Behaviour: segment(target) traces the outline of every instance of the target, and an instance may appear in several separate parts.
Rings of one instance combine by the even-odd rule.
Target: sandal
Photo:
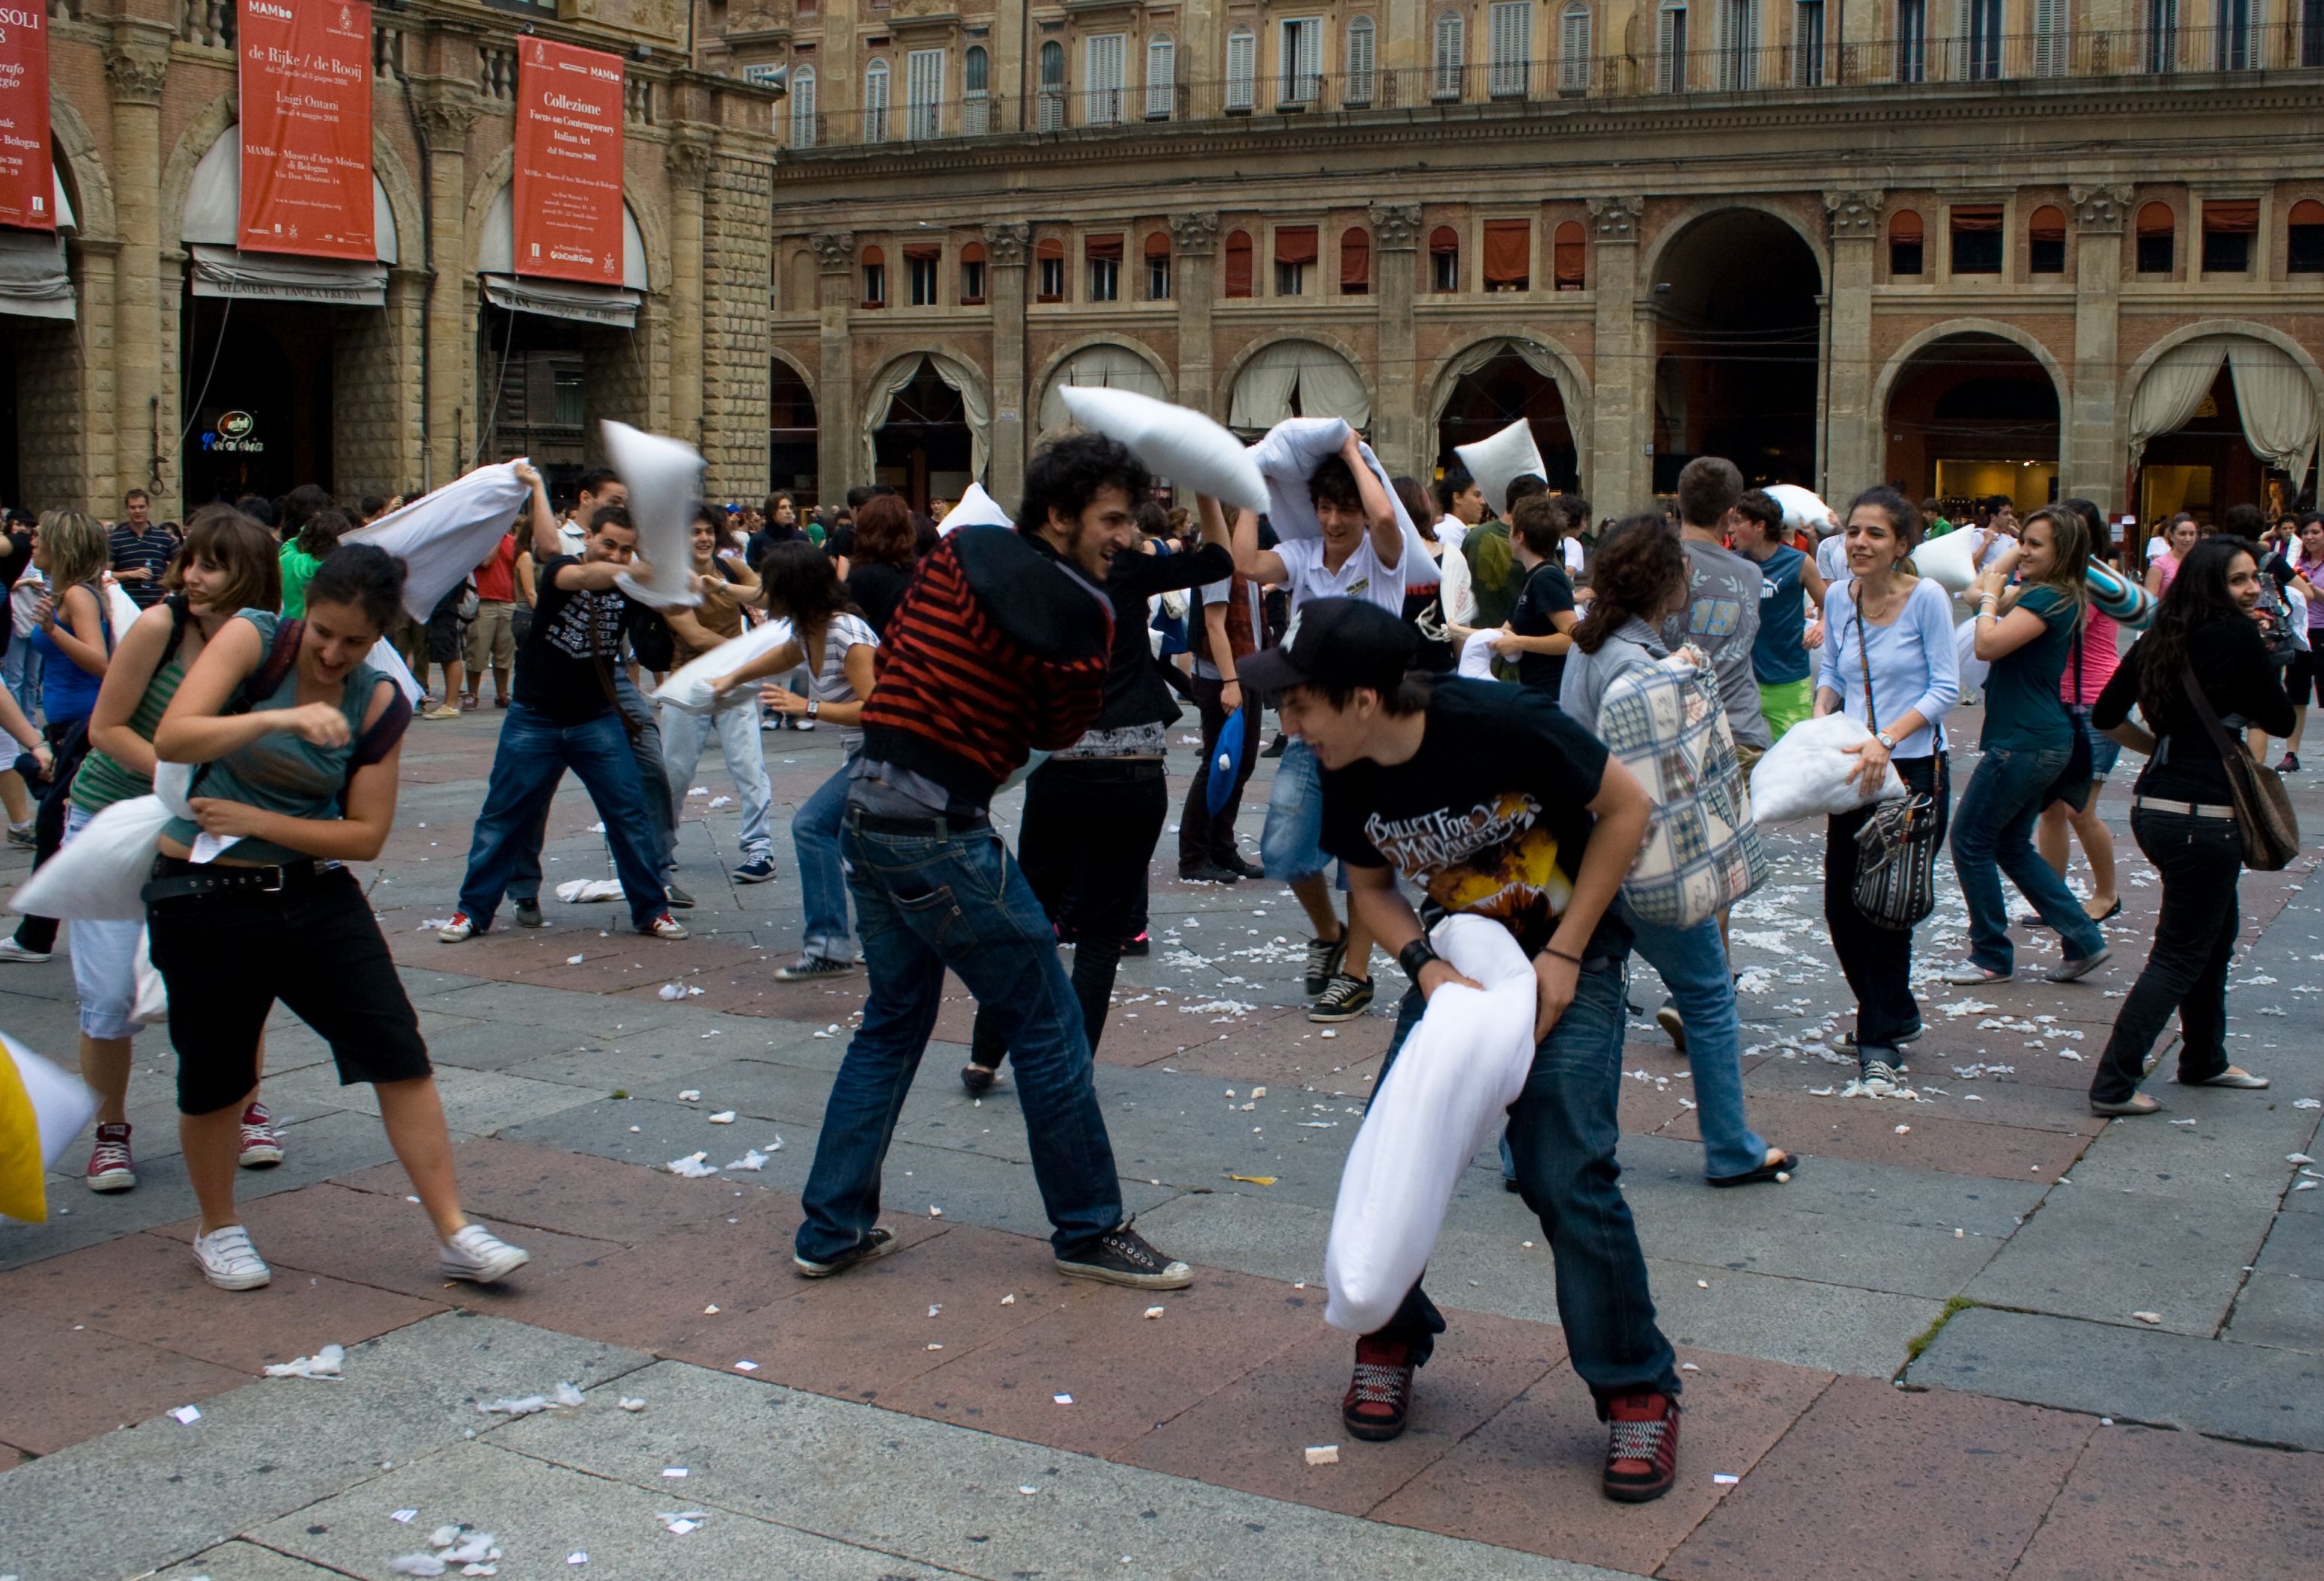
[[[1706,1177],[1706,1183],[1712,1188],[1729,1188],[1776,1180],[1780,1174],[1787,1174],[1797,1170],[1798,1160],[1795,1155],[1783,1151],[1775,1160],[1765,1162],[1756,1169],[1740,1174],[1722,1177]]]
[[[2144,1094],[2135,1094],[2126,1100],[2110,1102],[2093,1098],[2089,1102],[2091,1113],[2100,1115],[2116,1117],[2131,1117],[2150,1115],[2161,1111],[2163,1106],[2155,1098]]]
[[[962,1068],[960,1075],[964,1088],[973,1096],[982,1096],[991,1089],[997,1077],[997,1071],[970,1062]]]

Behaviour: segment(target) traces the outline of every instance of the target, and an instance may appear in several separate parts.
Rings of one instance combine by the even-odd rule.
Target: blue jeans
[[[668,792],[673,808],[682,808],[707,739],[715,733],[729,774],[740,798],[742,822],[738,842],[745,862],[771,856],[771,788],[764,763],[759,726],[757,693],[752,691],[706,714],[695,714],[665,704],[659,722]]]
[[[846,882],[843,873],[839,841],[853,763],[852,757],[807,799],[792,818],[791,832],[799,874],[804,917],[804,954],[840,961],[853,960],[854,954],[848,926]]]
[[[629,745],[647,815],[640,832],[650,849],[658,883],[667,884],[675,868],[676,813],[666,776],[662,744],[655,711],[623,670],[617,668],[614,681],[614,700],[636,734],[629,735]],[[542,855],[550,808],[549,798],[542,799],[536,821],[518,846],[507,892],[511,899],[537,903],[543,879]]]
[[[1715,916],[1682,929],[1642,921],[1625,905],[1620,912],[1634,934],[1634,948],[1660,974],[1683,1022],[1691,1078],[1705,1152],[1705,1174],[1713,1179],[1746,1174],[1763,1166],[1768,1145],[1747,1124],[1741,1080],[1739,1018],[1727,956]]]
[[[1601,1418],[1609,1398],[1651,1390],[1676,1398],[1680,1391],[1674,1353],[1656,1326],[1647,1274],[1628,1206],[1618,1186],[1618,1097],[1625,1024],[1626,969],[1621,960],[1606,960],[1580,972],[1575,999],[1539,1046],[1525,1087],[1510,1109],[1508,1133],[1522,1197],[1540,1219],[1554,1256],[1556,1302],[1571,1362],[1594,1394]],[[1407,1344],[1415,1364],[1425,1361],[1444,1322],[1417,1283],[1379,1336]],[[1388,1058],[1388,1067],[1420,1018],[1425,1003],[1416,989],[1403,999]]]
[[[2006,872],[2046,924],[2059,931],[2068,960],[2085,959],[2103,948],[2103,934],[2062,880],[2034,849],[2033,834],[2049,788],[2068,765],[2071,749],[2063,746],[2033,751],[2004,749],[1986,752],[1955,810],[1950,829],[1952,858],[1969,914],[1971,964],[2004,975],[2014,971],[2014,954],[2000,875]]]
[[[5,682],[28,719],[37,719],[42,688],[42,660],[33,649],[29,636],[13,634],[5,655],[0,657],[0,682]]]
[[[663,911],[665,903],[656,842],[631,744],[619,716],[610,708],[580,725],[560,726],[522,702],[514,702],[504,716],[483,809],[477,815],[459,904],[480,933],[487,929],[507,890],[521,847],[535,837],[560,778],[568,767],[580,778],[603,821],[634,926],[643,930]]]
[[[906,834],[865,828],[850,811],[840,841],[862,933],[869,990],[862,1022],[835,1077],[803,1202],[796,1251],[809,1262],[827,1262],[859,1245],[880,1215],[881,1170],[897,1119],[936,1022],[947,967],[960,977],[984,1012],[995,1017],[1012,1057],[1034,1172],[1061,1256],[1123,1224],[1124,1216],[1113,1156],[1094,1089],[1092,1056],[1078,1004],[1059,959],[1050,922],[998,835],[988,828]]]

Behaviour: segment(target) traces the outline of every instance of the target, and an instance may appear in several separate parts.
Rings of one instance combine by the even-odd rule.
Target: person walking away
[[[476,616],[466,632],[466,691],[460,706],[466,712],[478,707],[482,678],[488,668],[493,679],[495,708],[507,708],[511,700],[511,682],[516,640],[514,629],[516,535],[506,533],[490,556],[471,573],[478,601]]]
[[[425,624],[425,661],[414,672],[424,692],[428,689],[429,666],[440,667],[444,682],[443,689],[433,707],[426,707],[417,717],[425,720],[441,720],[459,717],[465,689],[463,650],[464,610],[475,593],[473,582],[465,577],[443,596]]]
[[[2300,767],[2298,754],[2303,740],[2310,700],[2324,705],[2324,677],[2319,677],[2318,651],[2324,648],[2324,514],[2311,510],[2299,516],[2294,543],[2288,552],[2293,569],[2304,581],[2305,624],[2301,645],[2286,674],[2285,688],[2294,709],[2294,726],[2284,744],[2284,758],[2276,765],[2280,773],[2297,772]]]
[[[343,1085],[373,1083],[384,1128],[438,1239],[438,1272],[449,1279],[492,1284],[528,1261],[529,1254],[466,1219],[459,1202],[448,1133],[418,1022],[362,885],[343,864],[376,860],[393,823],[401,736],[410,711],[396,684],[362,659],[399,615],[403,568],[375,546],[346,545],[309,581],[307,618],[290,623],[264,609],[244,609],[213,637],[176,689],[152,744],[161,760],[202,764],[191,800],[195,817],[164,825],[152,879],[145,887],[152,959],[169,990],[183,1153],[200,1210],[192,1250],[208,1281],[228,1291],[260,1288],[272,1279],[235,1206],[240,1131],[258,1086],[257,1050],[278,999],[329,1045]],[[206,864],[189,860],[200,835],[234,842]]]
[[[963,527],[939,541],[898,607],[880,653],[879,683],[862,713],[865,742],[853,766],[840,846],[862,929],[869,985],[861,1026],[844,1053],[826,1104],[795,1242],[795,1263],[807,1278],[830,1277],[896,1249],[893,1231],[877,1224],[881,1171],[897,1118],[934,1028],[948,969],[1001,1021],[995,1030],[1014,1058],[1033,1173],[1041,1193],[1060,1273],[1145,1289],[1185,1289],[1192,1272],[1154,1249],[1126,1219],[1080,1007],[1057,957],[1049,921],[990,821],[991,797],[1033,750],[1061,751],[1098,723],[1104,706],[1112,622],[1103,587],[1112,559],[1135,550],[1135,505],[1152,490],[1147,468],[1115,440],[1081,434],[1048,445],[1028,461],[1018,527]]]
[[[874,631],[884,638],[888,625],[910,581],[915,563],[915,544],[908,507],[900,497],[891,493],[870,496],[856,514],[845,583],[850,601],[861,609]]]
[[[1508,1124],[1518,1183],[1548,1238],[1569,1357],[1610,1429],[1601,1485],[1609,1498],[1640,1502],[1664,1494],[1675,1478],[1680,1387],[1674,1353],[1655,1325],[1648,1278],[1616,1162],[1628,935],[1612,903],[1646,835],[1652,807],[1643,787],[1596,739],[1535,688],[1406,675],[1414,639],[1408,626],[1360,599],[1329,597],[1310,601],[1282,645],[1242,662],[1241,678],[1280,697],[1285,724],[1318,762],[1325,846],[1350,864],[1352,903],[1409,977],[1388,1050],[1391,1065],[1434,994],[1462,978],[1435,954],[1399,882],[1420,892],[1430,919],[1457,911],[1499,921],[1533,959],[1538,985],[1535,1059]],[[1385,1326],[1356,1340],[1354,1371],[1341,1407],[1348,1431],[1365,1441],[1394,1439],[1408,1425],[1416,1376],[1448,1324],[1417,1282]]]
[[[1851,503],[1843,533],[1849,575],[1826,588],[1815,716],[1840,713],[1875,730],[1857,749],[1856,778],[1865,794],[1876,793],[1893,766],[1909,795],[1932,798],[1937,844],[1943,842],[1950,803],[1945,717],[1960,698],[1960,678],[1950,598],[1938,584],[1913,574],[1910,557],[1919,541],[1919,513],[1905,497],[1890,487],[1874,487]],[[1878,1096],[1899,1090],[1903,1048],[1923,1036],[1923,1021],[1910,983],[1913,930],[1877,925],[1855,904],[1859,832],[1875,810],[1870,805],[1828,818],[1822,904],[1830,938],[1857,1004],[1856,1031],[1838,1043],[1858,1057],[1861,1088]]]
[[[152,522],[150,495],[143,489],[132,489],[124,496],[124,518],[111,529],[107,541],[107,559],[116,581],[141,609],[148,608],[164,597],[163,576],[178,548],[178,537],[167,524]]]
[[[312,575],[352,526],[346,515],[334,508],[325,508],[307,517],[296,535],[281,542],[278,553],[278,572],[282,590],[281,611],[286,618],[303,618],[306,587]]]
[[[1243,856],[1235,836],[1241,795],[1259,762],[1258,736],[1264,698],[1244,690],[1235,670],[1240,661],[1256,651],[1266,628],[1258,585],[1237,571],[1225,579],[1196,587],[1192,621],[1196,633],[1193,684],[1202,727],[1201,760],[1190,783],[1180,822],[1178,871],[1181,881],[1227,883],[1264,877],[1264,870]],[[1210,810],[1209,795],[1226,720],[1240,712],[1243,738],[1234,784],[1215,816]]]
[[[1812,559],[1782,541],[1782,508],[1764,490],[1747,490],[1738,501],[1730,526],[1734,551],[1759,567],[1759,624],[1750,650],[1751,670],[1757,688],[1760,714],[1771,744],[1813,712],[1813,689],[1807,626],[1807,609],[1821,608],[1828,584]]]
[[[2080,809],[2066,798],[2051,799],[2042,810],[2035,835],[2036,850],[2062,880],[2069,863],[2068,830],[2080,841],[2090,868],[2093,893],[2082,906],[2094,920],[2103,923],[2120,912],[2113,834],[2099,812],[2099,796],[2119,757],[2120,744],[2090,725],[2092,708],[2118,664],[2118,624],[2092,604],[2085,610],[2082,627],[2062,680],[2062,698],[2089,752],[2091,771],[2089,795]],[[2105,538],[2103,518],[2092,501],[2069,498],[2063,506],[2080,515],[2096,543]],[[2027,914],[2019,917],[2021,925],[2040,926],[2038,915]]]
[[[2181,1033],[2176,1079],[2182,1085],[2261,1090],[2270,1083],[2228,1062],[2227,977],[2239,929],[2238,893],[2243,850],[2226,767],[2208,724],[2188,693],[2190,679],[2229,738],[2245,724],[2282,734],[2290,727],[2291,703],[2280,687],[2253,616],[2259,602],[2261,573],[2251,544],[2219,535],[2188,549],[2152,626],[2131,649],[2095,707],[2092,723],[2149,760],[2132,788],[2132,836],[2160,874],[2162,893],[2151,954],[2118,1011],[2088,1096],[2094,1114],[2139,1116],[2162,1110],[2161,1103],[2137,1090],[2156,1042],[2175,1011]],[[2145,726],[2129,721],[2135,704]]]
[[[2031,835],[2043,806],[2073,759],[2074,723],[2061,699],[2061,676],[2070,661],[2087,599],[2088,532],[2078,513],[2044,506],[2025,521],[2023,541],[1996,557],[1976,581],[1975,656],[1990,663],[1980,762],[1965,790],[1951,837],[1953,861],[1969,917],[1970,954],[1967,963],[1946,975],[1947,983],[1973,985],[2010,979],[2015,957],[2000,877],[2005,871],[2061,938],[2065,957],[2045,975],[2052,982],[2077,981],[2107,956],[2101,929],[2033,847]],[[2006,587],[2013,570],[2023,576],[2019,587]]]
[[[683,805],[707,738],[715,732],[728,774],[741,800],[741,863],[732,873],[735,883],[752,885],[773,880],[771,819],[772,790],[764,761],[755,697],[720,698],[708,714],[696,714],[664,703],[659,718],[669,792],[674,805]],[[690,530],[691,569],[700,582],[703,602],[697,608],[662,611],[676,643],[675,662],[680,667],[743,633],[745,603],[757,601],[761,587],[758,577],[718,558],[719,525],[706,506],[699,506]]]

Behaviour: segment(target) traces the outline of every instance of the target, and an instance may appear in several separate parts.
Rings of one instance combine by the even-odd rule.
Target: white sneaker
[[[469,1224],[439,1247],[439,1267],[445,1277],[484,1284],[493,1283],[530,1261],[529,1252],[498,1239],[481,1225]]]
[[[225,1290],[244,1290],[263,1287],[271,1282],[271,1269],[255,1252],[245,1227],[235,1224],[205,1235],[198,1235],[193,1244],[193,1251],[209,1283]]]
[[[689,936],[688,930],[666,911],[659,914],[641,931],[661,939],[674,941],[687,939]]]
[[[464,911],[455,911],[451,917],[438,931],[438,936],[441,941],[447,943],[464,942],[474,935],[475,929],[474,922]]]
[[[48,962],[51,957],[51,953],[32,950],[18,943],[14,937],[0,938],[0,962],[13,962],[32,964]]]

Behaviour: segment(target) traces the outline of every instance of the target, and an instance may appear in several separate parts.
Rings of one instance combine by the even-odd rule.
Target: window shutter
[[[1226,106],[1231,109],[1250,109],[1254,102],[1256,64],[1256,35],[1247,29],[1238,28],[1230,34],[1227,43],[1227,66]]]
[[[1657,90],[1665,92],[1683,91],[1687,85],[1685,53],[1687,43],[1687,13],[1684,4],[1666,4],[1659,9],[1657,25],[1656,63]]]
[[[1175,43],[1173,39],[1164,36],[1149,40],[1146,51],[1145,114],[1148,119],[1167,119],[1173,114],[1175,106]]]
[[[940,135],[939,115],[943,98],[945,53],[943,50],[913,51],[908,57],[907,93],[908,97],[908,137],[914,140],[930,139]]]
[[[1530,0],[1497,0],[1490,11],[1489,91],[1495,97],[1520,97],[1527,91],[1533,9]]]
[[[1462,89],[1464,22],[1458,14],[1447,13],[1438,16],[1434,34],[1432,95],[1440,98],[1459,98]]]
[[[884,61],[875,61],[866,69],[863,81],[863,135],[866,142],[875,143],[885,142],[887,135],[887,118],[890,101],[890,69]]]
[[[1584,91],[1591,86],[1592,14],[1585,3],[1568,6],[1562,18],[1560,45],[1560,88],[1570,91]]]
[[[1085,40],[1085,125],[1112,125],[1121,122],[1125,34],[1114,33],[1091,36]]]
[[[1369,19],[1359,19],[1350,25],[1347,36],[1346,80],[1343,90],[1343,102],[1351,105],[1367,105],[1373,101],[1375,91],[1376,58],[1376,32]]]
[[[2034,28],[2034,74],[2038,77],[2056,77],[2067,74],[2069,48],[2068,27],[2069,0],[2035,0],[2033,8]]]
[[[1224,295],[1230,298],[1250,298],[1253,294],[1253,250],[1250,236],[1241,229],[1230,234],[1225,244]]]
[[[1317,18],[1296,23],[1296,50],[1295,64],[1297,91],[1295,102],[1306,102],[1317,99],[1320,96],[1322,22]]]
[[[812,67],[804,67],[794,72],[790,84],[791,145],[797,149],[813,148],[817,143],[818,118],[816,109],[816,79]]]

